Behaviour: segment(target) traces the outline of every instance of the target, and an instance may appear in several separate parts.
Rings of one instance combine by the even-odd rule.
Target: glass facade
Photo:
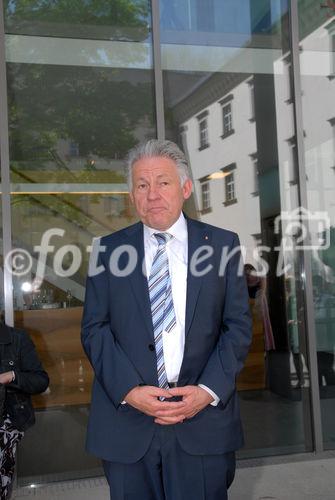
[[[304,132],[303,150],[306,174],[307,209],[312,212],[329,216],[330,228],[327,233],[316,233],[315,237],[323,239],[324,249],[313,248],[311,258],[313,297],[313,310],[316,345],[318,379],[322,421],[323,441],[325,449],[333,449],[335,425],[332,415],[334,411],[335,383],[334,359],[335,345],[335,211],[334,203],[335,195],[335,72],[334,60],[335,54],[335,11],[333,3],[326,3],[320,11],[313,2],[299,1],[299,25],[302,107],[302,124]]]
[[[304,416],[309,415],[308,364],[297,326],[297,297],[303,286],[295,268],[299,257],[293,249],[290,256],[280,245],[282,234],[281,213],[299,206],[296,198],[293,206],[288,203],[283,186],[288,182],[298,190],[298,180],[295,174],[296,164],[284,154],[295,147],[294,105],[291,94],[292,83],[289,68],[291,57],[289,41],[288,6],[280,2],[251,2],[247,9],[238,2],[211,2],[211,9],[202,10],[203,2],[190,1],[184,11],[171,2],[161,1],[161,9],[165,14],[161,20],[164,97],[167,136],[180,143],[189,156],[194,185],[194,203],[198,218],[208,223],[238,232],[244,251],[253,321],[253,341],[246,365],[238,380],[246,435],[246,445],[239,456],[250,456],[311,450],[310,422]],[[255,271],[264,272],[262,277],[252,276]],[[206,140],[204,140],[204,123],[206,123]],[[284,271],[290,265],[291,271]]]
[[[125,153],[137,142],[158,136],[178,142],[189,158],[195,191],[185,207],[189,216],[239,233],[243,249],[253,323],[253,341],[247,361],[238,381],[246,444],[238,457],[246,458],[335,448],[334,431],[335,257],[334,245],[335,133],[334,77],[335,13],[331,3],[323,5],[311,1],[259,0],[116,0],[75,2],[24,0],[4,0],[0,48],[3,56],[0,95],[0,129],[4,131],[1,148],[3,249],[1,260],[1,306],[8,322],[28,330],[50,375],[50,388],[34,400],[38,421],[21,442],[18,457],[18,480],[20,484],[93,476],[102,473],[99,462],[85,453],[84,445],[92,372],[80,344],[80,321],[92,238],[112,232],[137,220],[129,202],[124,167]],[[323,436],[322,444],[317,441],[318,432]],[[6,301],[3,289],[9,290]]]

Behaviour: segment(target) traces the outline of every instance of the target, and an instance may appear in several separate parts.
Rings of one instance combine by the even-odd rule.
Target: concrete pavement
[[[235,480],[230,490],[229,500],[335,500],[335,455],[333,451],[325,458],[316,458],[312,454],[288,457],[275,457],[271,460],[278,463],[265,463],[266,459],[258,461],[258,465],[250,465],[253,461],[240,461],[237,470]],[[15,491],[14,498],[18,500],[27,500],[32,497],[36,500],[109,500],[109,491],[104,478],[93,478],[31,487],[19,488]]]

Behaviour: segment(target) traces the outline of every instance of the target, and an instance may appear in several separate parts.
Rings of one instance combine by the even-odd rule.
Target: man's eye
[[[167,186],[169,183],[167,181],[163,181],[159,184],[161,184],[161,186]]]
[[[146,184],[140,184],[136,187],[140,190],[142,190],[146,188]]]

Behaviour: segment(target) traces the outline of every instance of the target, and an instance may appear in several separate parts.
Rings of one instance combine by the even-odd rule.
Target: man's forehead
[[[137,175],[136,176],[137,179],[142,180],[140,179],[145,179],[147,176],[153,173],[155,176],[155,178],[159,178],[158,179],[169,176],[172,172],[166,172],[162,173],[151,171],[147,171],[149,172],[141,172],[141,174]],[[147,173],[148,175],[146,175]]]
[[[133,170],[133,174],[137,177],[142,177],[148,175],[154,175],[158,177],[177,173],[177,168],[174,162],[170,160],[163,158],[159,158],[156,162],[155,159],[144,159],[139,161],[134,164]],[[164,160],[169,160],[165,162]]]

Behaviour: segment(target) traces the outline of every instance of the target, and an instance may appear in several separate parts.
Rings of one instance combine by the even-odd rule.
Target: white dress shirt
[[[168,382],[177,382],[183,358],[185,339],[185,325],[186,303],[187,281],[188,247],[188,237],[187,224],[183,213],[170,228],[165,231],[173,236],[166,244],[166,250],[168,258],[173,300],[176,318],[176,324],[170,332],[163,331],[163,348],[165,368],[167,376]],[[147,279],[149,278],[153,260],[158,248],[158,241],[153,234],[161,232],[144,225],[144,235],[145,267]],[[200,386],[209,392],[215,400],[211,404],[218,405],[219,399],[215,393],[201,383]]]

